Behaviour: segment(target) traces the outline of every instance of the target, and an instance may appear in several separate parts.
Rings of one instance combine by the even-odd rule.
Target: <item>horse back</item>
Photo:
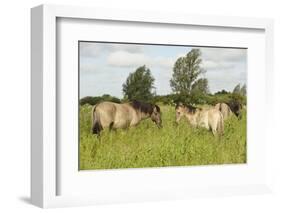
[[[222,113],[223,118],[226,119],[230,116],[231,116],[232,113],[230,108],[227,104],[223,103],[219,103],[217,104],[216,104],[214,108],[218,110]]]
[[[100,117],[99,118],[100,122],[103,128],[104,127],[108,127],[113,123],[114,123],[116,111],[116,108],[115,103],[109,102],[101,102],[95,106],[94,112],[94,116]]]
[[[139,121],[139,117],[137,115],[136,111],[128,104],[127,103],[121,104],[110,102],[103,102],[99,104],[98,109],[100,114],[102,125],[105,127],[111,126],[113,128],[127,128],[127,127],[136,125]]]
[[[221,133],[223,133],[224,125],[224,118],[222,112],[216,108],[211,108],[213,109],[209,109],[208,114],[208,120],[209,126],[213,131],[213,133],[215,129],[215,133],[217,131]]]
[[[124,128],[128,127],[132,125],[132,122],[135,116],[135,112],[130,105],[125,103],[126,104],[120,104],[116,106],[117,110],[116,109],[115,120],[115,127],[118,128]]]

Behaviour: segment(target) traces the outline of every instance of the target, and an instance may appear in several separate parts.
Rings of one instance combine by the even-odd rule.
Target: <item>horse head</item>
[[[152,105],[152,112],[150,116],[153,122],[156,123],[156,124],[158,128],[162,128],[162,123],[161,114],[160,107],[157,105]]]

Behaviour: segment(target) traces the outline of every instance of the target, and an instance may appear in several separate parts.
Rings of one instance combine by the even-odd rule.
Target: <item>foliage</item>
[[[130,100],[135,100],[146,101],[151,100],[154,95],[152,91],[154,88],[154,81],[155,81],[149,69],[144,65],[136,69],[136,71],[132,73],[130,73],[126,81],[122,86],[123,88],[124,98]]]
[[[153,97],[152,102],[153,103],[158,103],[166,105],[173,105],[173,106],[180,102],[185,103],[190,103],[191,101],[191,96],[176,94],[169,94],[167,95],[157,95]]]
[[[201,94],[205,95],[209,93],[209,91],[208,80],[206,78],[202,78],[200,79],[199,79],[193,83],[191,93],[197,94]]]
[[[172,105],[174,104],[175,94],[170,94],[168,95],[155,95],[152,100],[152,103],[161,103],[167,105]]]
[[[137,168],[149,167],[178,166],[221,164],[246,163],[246,111],[243,111],[242,119],[238,120],[234,115],[225,122],[225,134],[221,137],[214,137],[209,130],[198,128],[192,128],[184,119],[177,127],[174,123],[175,119],[175,112],[174,107],[161,105],[163,128],[159,129],[149,119],[142,122],[137,127],[126,130],[119,130],[111,132],[107,130],[102,132],[100,140],[90,132],[91,124],[91,109],[84,106],[80,107],[80,170],[95,169]]]
[[[240,84],[239,84],[237,85],[236,85],[233,91],[233,94],[238,94],[242,96],[246,96],[247,94],[247,88],[245,83],[241,88]]]
[[[242,104],[246,104],[246,84],[245,84],[241,87],[239,83],[236,87],[235,85],[235,87],[232,94],[231,93],[231,98],[234,100],[238,101]]]
[[[247,94],[247,90],[246,85],[245,83],[241,89],[240,88],[240,93],[242,96],[246,96]]]
[[[198,104],[202,105],[203,104],[214,105],[221,102],[226,103],[230,102],[232,100],[239,101],[241,104],[246,105],[246,96],[240,95],[241,94],[226,93],[222,92],[222,93],[219,92],[214,95],[210,94],[201,94],[195,93],[193,97],[192,95],[186,96],[178,94],[158,95],[153,96],[151,100],[145,102],[148,102],[155,103],[173,106],[177,103],[181,102],[185,104]],[[121,100],[115,97],[108,95],[102,95],[104,96],[96,97],[92,97],[88,96],[81,99],[80,102],[81,107],[85,104],[87,104],[94,105],[102,101],[111,101],[116,103],[127,102],[129,101],[125,99]]]
[[[189,101],[193,104],[206,104],[206,96],[209,92],[208,81],[206,78],[202,78],[200,79],[199,79],[193,83],[191,92],[190,97],[191,100]]]
[[[223,90],[216,92],[215,95],[228,94],[230,93],[228,92],[227,91],[223,89]]]
[[[231,99],[239,102],[244,105],[248,104],[246,103],[247,99],[246,96],[244,96],[240,94],[239,94],[234,93],[230,95],[230,97]]]
[[[173,92],[178,93],[182,95],[190,95],[192,88],[193,85],[199,76],[201,74],[204,72],[201,66],[202,61],[201,56],[201,51],[198,49],[193,49],[188,53],[187,52],[186,56],[178,58],[174,65],[172,78],[170,81],[170,85],[172,89]]]
[[[216,105],[218,103],[228,103],[233,100],[238,102],[244,105],[246,105],[246,97],[239,94],[228,93],[226,94],[220,94],[212,95],[210,94],[205,97],[205,103],[211,105]]]
[[[86,105],[84,104],[94,105],[102,101],[109,101],[117,103],[121,103],[121,100],[116,97],[108,95],[109,94],[105,94],[102,96],[94,97],[88,96],[81,98],[79,102],[81,106]]]
[[[233,90],[233,93],[236,94],[240,94],[240,89],[241,91],[240,84],[239,82],[238,86],[237,84]]]

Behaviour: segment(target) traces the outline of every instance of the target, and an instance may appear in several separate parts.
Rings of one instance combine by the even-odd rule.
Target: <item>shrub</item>
[[[106,95],[94,97],[90,96],[88,96],[81,98],[79,102],[81,106],[85,105],[86,104],[94,105],[102,101],[109,101],[117,103],[121,103],[121,100],[119,98],[105,94]]]

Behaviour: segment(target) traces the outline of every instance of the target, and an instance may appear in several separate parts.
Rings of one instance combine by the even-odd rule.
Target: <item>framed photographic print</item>
[[[31,10],[32,72],[32,132],[31,193],[32,203],[41,207],[52,207],[124,202],[138,202],[148,200],[159,200],[206,196],[261,193],[270,192],[270,168],[267,149],[270,144],[271,119],[270,112],[265,113],[266,108],[274,103],[269,91],[272,89],[273,67],[272,59],[273,51],[272,31],[273,27],[272,20],[264,19],[229,17],[197,16],[182,14],[166,14],[137,11],[105,10],[94,8],[42,5]]]
[[[246,127],[247,113],[246,106],[247,48],[209,47],[177,45],[121,43],[86,41],[79,41],[79,99],[80,103],[79,112],[79,170],[135,168],[198,165],[246,163]],[[184,119],[189,122],[182,122]]]

